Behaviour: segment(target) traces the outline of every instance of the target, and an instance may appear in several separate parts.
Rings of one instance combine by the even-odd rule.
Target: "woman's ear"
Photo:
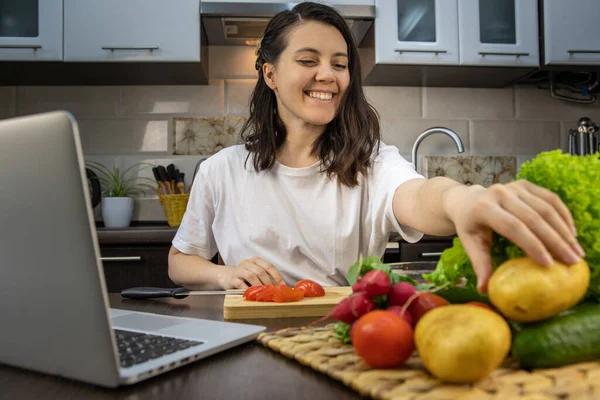
[[[266,83],[272,90],[276,89],[275,73],[274,64],[270,63],[264,63],[262,67],[263,72],[263,76]]]

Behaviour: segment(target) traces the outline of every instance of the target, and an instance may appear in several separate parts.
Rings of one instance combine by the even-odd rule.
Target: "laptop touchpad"
[[[129,329],[154,332],[164,328],[166,328],[181,324],[183,321],[173,318],[165,317],[157,315],[135,314],[134,313],[112,318],[112,322],[113,328]]]

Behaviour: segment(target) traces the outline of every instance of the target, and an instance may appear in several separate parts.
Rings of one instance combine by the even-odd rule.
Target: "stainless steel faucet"
[[[443,127],[433,127],[426,130],[419,135],[415,141],[413,145],[412,152],[412,162],[415,167],[415,171],[417,168],[417,151],[419,146],[424,139],[429,136],[436,133],[442,133],[447,135],[453,139],[457,147],[459,153],[464,152],[463,144],[460,138],[453,130]]]

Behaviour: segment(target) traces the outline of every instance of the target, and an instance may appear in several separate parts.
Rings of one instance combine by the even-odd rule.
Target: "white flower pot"
[[[104,225],[109,228],[124,228],[129,226],[133,215],[134,199],[129,197],[103,197],[101,201],[101,208]]]

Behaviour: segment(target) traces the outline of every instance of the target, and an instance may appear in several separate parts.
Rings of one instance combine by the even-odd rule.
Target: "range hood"
[[[268,22],[275,14],[285,10],[290,10],[299,3],[231,2],[201,1],[201,20],[209,45],[230,46],[256,45],[261,37]],[[357,44],[360,44],[373,23],[375,16],[375,6],[353,5],[333,5],[347,22],[353,34]]]

